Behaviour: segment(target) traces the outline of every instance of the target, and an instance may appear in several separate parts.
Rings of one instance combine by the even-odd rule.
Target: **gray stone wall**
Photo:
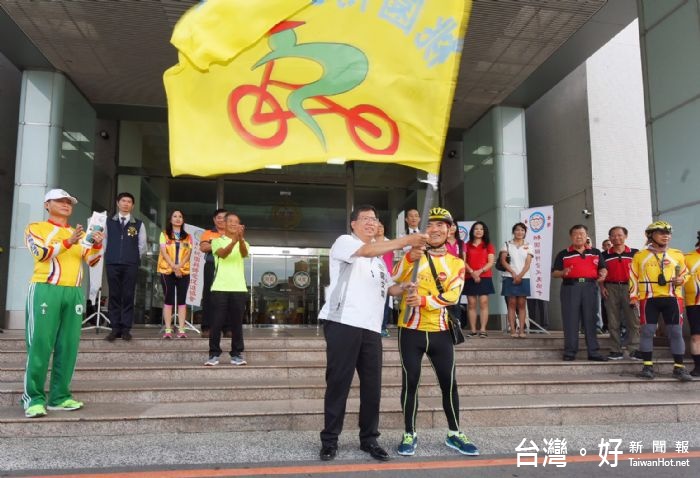
[[[0,255],[0,327],[4,321],[8,272],[8,263],[11,225],[17,138],[21,80],[21,73],[0,53],[0,247],[4,250]]]

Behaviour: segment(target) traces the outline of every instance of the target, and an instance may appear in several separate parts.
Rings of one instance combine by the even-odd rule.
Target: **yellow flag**
[[[245,172],[268,166],[356,160],[402,164],[437,174],[450,112],[462,44],[471,6],[471,0],[209,0],[187,12],[175,27],[172,42],[179,50],[179,63],[164,73],[169,112],[171,173],[204,176]]]

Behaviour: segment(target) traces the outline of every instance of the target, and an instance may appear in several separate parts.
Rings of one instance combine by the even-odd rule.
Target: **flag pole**
[[[429,216],[429,213],[433,203],[438,184],[438,175],[429,173],[426,179],[419,179],[419,181],[427,185],[426,192],[420,218],[420,223],[419,228],[422,233],[426,233]],[[403,324],[406,324],[410,315],[408,310],[413,308],[411,307],[406,307],[402,310],[403,318]],[[413,268],[410,282],[415,283],[417,279],[418,267],[417,263]]]

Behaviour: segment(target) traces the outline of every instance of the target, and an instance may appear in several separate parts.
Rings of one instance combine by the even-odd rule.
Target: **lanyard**
[[[657,284],[660,286],[665,286],[667,283],[667,281],[664,274],[664,264],[666,255],[666,251],[664,251],[661,261],[659,261],[659,259],[655,252],[654,251],[654,256],[660,268],[659,277],[658,275]]]
[[[660,261],[656,253],[653,253],[654,256],[660,268],[662,274],[663,272],[665,259],[666,257],[666,251],[664,251],[662,257]]]

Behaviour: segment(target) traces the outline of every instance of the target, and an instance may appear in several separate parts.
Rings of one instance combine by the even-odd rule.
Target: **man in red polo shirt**
[[[640,319],[634,314],[634,310],[629,300],[629,286],[630,266],[633,256],[639,250],[628,247],[625,243],[628,235],[627,228],[620,226],[614,226],[609,231],[609,236],[612,246],[603,251],[602,255],[607,271],[607,276],[601,286],[601,293],[604,300],[608,321],[608,328],[611,339],[611,349],[608,359],[613,360],[619,360],[624,358],[621,347],[620,329],[623,322],[627,331],[627,345],[630,358],[641,360],[641,354],[638,350],[640,333]]]
[[[571,245],[556,256],[552,270],[552,277],[563,279],[560,294],[563,329],[564,333],[564,361],[573,361],[578,350],[578,341],[579,327],[582,322],[585,333],[588,356],[588,360],[604,362],[609,359],[600,354],[596,333],[596,313],[599,301],[596,282],[605,280],[607,272],[599,250],[594,248],[589,248],[585,245],[588,234],[587,226],[578,224],[572,227],[569,231]]]

